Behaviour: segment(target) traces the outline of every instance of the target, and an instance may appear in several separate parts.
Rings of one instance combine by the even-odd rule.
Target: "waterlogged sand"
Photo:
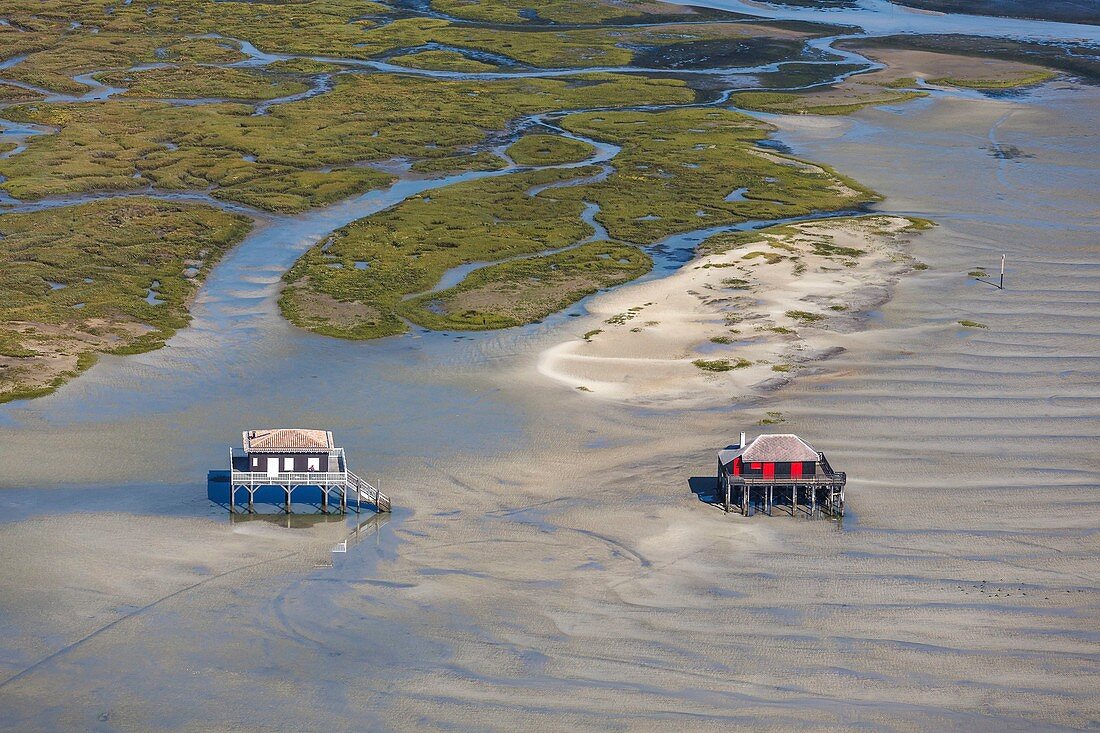
[[[141,362],[109,362],[51,397],[3,413],[2,439],[49,472],[71,472],[104,445],[126,448],[169,434],[158,470],[195,469],[195,454],[222,454],[227,422],[246,413],[266,425],[297,414],[329,418],[360,464],[387,465],[385,486],[398,508],[390,522],[325,569],[291,553],[312,542],[306,532],[268,527],[248,541],[205,506],[200,485],[125,494],[102,485],[65,492],[48,519],[22,518],[0,531],[0,638],[11,679],[0,682],[0,727],[16,730],[712,730],[1053,731],[1095,727],[1100,717],[1099,469],[1094,458],[1100,399],[1100,255],[1097,251],[1095,88],[1051,89],[1022,100],[935,99],[815,125],[799,117],[781,135],[799,155],[834,166],[888,196],[882,210],[918,214],[939,223],[904,247],[930,270],[902,278],[862,332],[844,335],[846,350],[750,407],[652,411],[568,388],[536,371],[540,354],[580,329],[578,319],[448,344],[453,357],[441,363],[430,339],[401,341],[400,357],[371,380],[366,346],[333,347],[310,336],[318,361],[294,380],[294,404],[273,405],[213,381],[221,400],[182,409],[142,380]],[[850,475],[846,523],[726,515],[696,496],[712,487],[713,450],[774,411]],[[152,394],[140,419],[102,402],[135,381]],[[965,277],[977,264],[993,268],[1003,250],[1009,254],[1009,287],[1003,292]],[[3,491],[7,516],[35,515],[41,491]],[[401,379],[422,393],[403,408],[384,401]],[[143,475],[140,465],[90,464],[94,476]],[[145,357],[168,380],[182,347]],[[98,417],[71,418],[69,399],[101,406]],[[293,355],[299,344],[273,327],[263,333]],[[204,577],[257,562],[265,563],[195,586]],[[961,318],[984,322],[988,329],[962,329]],[[1025,155],[1009,159],[995,153],[1012,146]],[[514,424],[503,403],[523,411]]]
[[[901,233],[914,225],[904,217],[873,216],[856,219],[825,220],[758,234],[742,245],[694,261],[671,276],[605,292],[587,305],[591,317],[576,325],[587,329],[585,337],[571,339],[544,351],[537,362],[541,374],[580,391],[634,403],[682,408],[728,404],[780,387],[807,365],[845,348],[846,333],[858,329],[861,315],[885,302],[898,277],[913,268]],[[718,235],[703,245],[717,246],[723,235]]]
[[[951,54],[899,49],[877,48],[859,48],[859,53],[886,66],[886,68],[868,75],[858,75],[850,81],[877,84],[884,84],[907,78],[914,78],[926,81],[949,79],[965,82],[1003,82],[1006,86],[1024,81],[1042,77],[1051,71],[1041,66],[992,58],[968,57]]]
[[[5,647],[2,661],[4,678],[27,671],[28,666],[57,652],[57,644],[68,649],[86,642],[104,630],[104,620],[140,622],[137,617],[171,601],[180,592],[196,592],[206,584],[252,582],[264,576],[328,560],[332,546],[346,537],[343,525],[322,524],[290,533],[261,520],[230,525],[222,521],[197,522],[191,519],[131,516],[122,514],[95,513],[86,515],[46,516],[0,527],[0,548],[23,548],[24,557],[4,555],[4,586],[19,593],[7,593],[0,605],[6,622],[14,626],[49,629],[47,636],[25,635]]]

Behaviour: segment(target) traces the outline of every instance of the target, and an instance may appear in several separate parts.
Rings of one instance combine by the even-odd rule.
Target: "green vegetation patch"
[[[1036,85],[1050,80],[1058,76],[1055,72],[1044,69],[1040,69],[1033,72],[1016,75],[1011,75],[1001,78],[959,78],[951,77],[929,80],[929,83],[984,90],[1010,89]]]
[[[183,99],[212,98],[267,100],[305,92],[309,87],[304,83],[249,69],[200,66],[178,66],[137,71],[99,73],[96,78],[103,83],[128,89],[123,96],[150,98],[179,98]]]
[[[455,51],[439,50],[432,50],[394,57],[389,60],[393,63],[405,67],[422,69],[465,72],[484,72],[497,70],[497,66],[474,59]]]
[[[412,164],[411,169],[419,173],[430,174],[439,174],[469,171],[487,171],[503,169],[507,163],[495,153],[485,151],[468,154],[446,155],[438,157],[424,158]]]
[[[141,198],[129,198],[0,217],[0,288],[5,294],[0,306],[0,401],[55,388],[71,375],[94,362],[95,352],[130,353],[158,348],[173,332],[189,323],[188,304],[206,273],[225,251],[249,231],[251,220],[197,204],[173,203]]]
[[[354,55],[358,45],[364,41],[365,32],[376,27],[388,10],[385,6],[365,0],[295,0],[288,2],[209,2],[202,0],[174,0],[170,5],[152,0],[134,0],[129,4],[116,4],[110,16],[101,15],[97,22],[108,30],[132,35],[160,33],[178,38],[182,28],[194,35],[216,33],[226,37],[248,40],[262,50],[305,55],[327,56]]]
[[[765,418],[761,419],[758,424],[761,425],[775,425],[787,422],[780,411],[768,411]]]
[[[832,96],[827,93],[742,92],[731,95],[731,102],[740,108],[769,113],[790,114],[844,115],[853,113],[865,107],[899,103],[928,95],[924,92],[904,91],[882,91],[875,93],[862,93],[857,96],[847,95]]]
[[[752,361],[742,358],[738,358],[735,362],[728,359],[706,360],[702,359],[694,360],[692,364],[701,370],[711,372],[725,372],[748,367],[752,365]]]
[[[988,327],[986,324],[972,320],[967,319],[963,319],[956,322],[960,325],[969,328],[987,329]]]
[[[547,170],[502,176],[449,186],[405,201],[391,209],[360,220],[338,231],[326,246],[312,248],[284,277],[288,284],[280,301],[284,314],[295,324],[333,336],[364,339],[397,334],[407,329],[402,317],[429,324],[447,322],[446,328],[458,327],[463,318],[443,308],[433,314],[431,300],[456,298],[470,286],[466,283],[444,296],[436,292],[432,298],[409,299],[432,289],[448,269],[472,262],[495,262],[523,255],[530,255],[571,245],[592,234],[592,229],[579,218],[584,206],[578,201],[560,199],[556,194],[566,189],[551,189],[533,197],[527,194],[534,187],[593,174],[596,168],[572,170]],[[497,266],[476,272],[467,279],[472,283],[496,276],[494,287],[523,268],[519,262],[509,267]],[[357,260],[370,262],[368,270],[355,269]]]
[[[837,258],[837,257],[850,258],[860,257],[866,254],[866,251],[856,248],[839,246],[823,240],[815,240],[812,244],[812,250],[813,254],[824,257]]]
[[[369,187],[387,179],[339,170],[324,173],[316,169],[403,157],[414,161],[469,153],[469,147],[485,142],[486,131],[503,129],[509,121],[525,114],[587,106],[690,101],[695,95],[680,82],[615,75],[587,75],[579,86],[564,80],[443,81],[395,75],[339,75],[332,91],[317,97],[271,108],[268,114],[255,117],[251,105],[229,104],[178,106],[133,100],[115,100],[100,104],[25,104],[3,110],[7,118],[58,128],[57,134],[33,136],[23,154],[0,160],[1,186],[15,197],[26,200],[81,192],[134,190],[152,184],[161,189],[184,190],[236,187],[251,205],[278,210],[293,210],[286,197],[323,203],[330,198],[302,196],[300,172],[314,170],[309,186],[329,180],[350,193],[353,182]]]
[[[288,213],[299,212],[346,198],[362,191],[383,187],[395,180],[394,176],[370,168],[356,167],[325,171],[295,171],[227,186],[214,191],[215,197],[239,202],[259,208]]]
[[[821,314],[799,310],[789,310],[784,313],[789,318],[800,321],[804,323],[816,323],[824,320],[825,316]]]
[[[612,2],[608,0],[543,0],[537,4],[537,19],[562,23],[598,23],[610,20],[635,19],[645,14],[643,8],[652,4],[628,0],[624,2]],[[499,23],[522,23],[531,20],[533,4],[528,0],[432,0],[433,8],[454,16],[479,21]]]
[[[562,164],[580,162],[591,156],[596,151],[590,144],[558,135],[532,134],[521,138],[507,149],[507,153],[517,164],[527,166],[536,166]]]
[[[365,31],[353,50],[345,51],[345,55],[370,55],[433,44],[494,53],[526,65],[542,68],[574,68],[600,66],[657,65],[671,68],[683,61],[692,64],[694,58],[710,59],[716,65],[753,65],[797,56],[802,40],[812,34],[770,26],[754,24],[680,22],[663,25],[641,25],[630,27],[533,28],[528,29],[453,23],[443,19],[413,17],[400,19]]]
[[[787,258],[775,252],[757,251],[753,251],[744,255],[742,259],[747,260],[762,259],[769,265],[777,263]]]
[[[622,145],[622,150],[614,161],[616,171],[603,182],[562,191],[557,195],[583,197],[602,206],[599,219],[615,238],[638,243],[650,243],[670,234],[699,228],[698,210],[708,211],[707,225],[734,223],[757,218],[777,218],[853,206],[878,199],[878,195],[827,168],[756,148],[754,144],[765,137],[774,128],[745,115],[727,110],[694,108],[657,112],[587,112],[566,116],[561,124],[569,131]],[[744,200],[726,201],[728,193],[747,188]]]
[[[533,171],[451,186],[411,200],[342,229],[325,248],[314,248],[289,271],[281,308],[292,322],[321,333],[350,338],[375,338],[405,331],[404,319],[433,328],[494,328],[542,318],[551,306],[561,306],[614,281],[635,278],[640,266],[633,256],[619,264],[607,251],[596,252],[600,261],[575,261],[597,249],[589,246],[564,254],[508,263],[501,260],[558,249],[582,240],[592,229],[579,218],[587,201],[601,206],[598,217],[616,240],[647,243],[669,233],[698,228],[697,210],[703,202],[732,220],[788,215],[875,199],[872,193],[820,166],[756,150],[753,144],[771,128],[741,114],[717,110],[690,109],[665,112],[601,112],[566,116],[564,123],[569,129],[623,145],[614,172],[606,181],[583,181],[599,168]],[[474,261],[500,263],[474,272],[460,286],[441,293],[428,293],[448,269]],[[748,185],[767,199],[725,202],[726,192]],[[543,270],[555,267],[569,271],[566,279],[553,279]],[[550,281],[566,295],[551,299],[545,289]],[[760,257],[777,261],[785,255],[761,251]],[[575,180],[575,185],[543,189],[544,185]],[[370,261],[368,270],[356,270],[355,261]],[[534,140],[533,150],[545,144]]]
[[[420,296],[402,304],[401,313],[417,324],[438,330],[478,330],[509,327],[538,321],[596,291],[632,280],[647,272],[652,266],[651,258],[636,247],[605,242],[595,242],[552,255],[514,260],[476,270],[456,287],[433,294]]]

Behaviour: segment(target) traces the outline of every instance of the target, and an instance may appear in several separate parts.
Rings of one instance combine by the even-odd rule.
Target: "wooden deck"
[[[798,513],[800,504],[810,517],[827,516],[838,518],[844,515],[844,489],[846,482],[846,473],[834,471],[823,453],[818,453],[816,464],[818,472],[807,476],[796,476],[730,475],[719,466],[718,485],[718,498],[727,513],[736,505],[745,517],[757,507],[771,516],[778,495],[781,504],[789,496],[789,511],[792,517]]]
[[[285,492],[285,511],[290,514],[294,490],[301,486],[316,487],[322,490],[322,512],[328,512],[330,500],[338,506],[340,513],[347,513],[350,502],[354,504],[355,511],[359,512],[365,503],[379,512],[391,512],[391,503],[389,497],[351,471],[307,472],[261,472],[241,471],[233,469],[230,473],[230,512],[236,512],[236,493],[243,488],[247,493],[247,512],[254,513],[254,497],[256,490],[262,487],[280,486]]]

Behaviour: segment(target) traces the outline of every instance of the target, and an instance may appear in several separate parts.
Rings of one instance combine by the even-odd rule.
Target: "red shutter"
[[[773,479],[775,474],[775,464],[770,462],[763,464],[763,478],[768,479]]]
[[[796,479],[801,478],[803,474],[803,468],[801,462],[795,462],[791,464],[791,478]]]
[[[733,475],[737,476],[741,475],[742,461],[741,457],[736,457],[733,463]]]

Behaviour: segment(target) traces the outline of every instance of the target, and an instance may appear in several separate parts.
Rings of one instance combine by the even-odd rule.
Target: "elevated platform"
[[[771,516],[778,495],[781,502],[789,497],[789,510],[792,517],[799,511],[800,504],[811,517],[825,515],[836,518],[844,516],[844,491],[846,483],[846,473],[833,470],[824,454],[819,452],[813,465],[816,472],[810,475],[791,476],[759,475],[732,475],[723,470],[721,464],[718,476],[719,500],[723,502],[725,511],[730,512],[733,506],[738,506],[740,513],[747,517],[756,507]]]
[[[249,471],[249,455],[240,449],[230,449],[231,469],[229,473],[229,500],[230,512],[237,513],[238,493],[242,491],[246,493],[244,504],[248,513],[255,513],[255,495],[258,489],[268,487],[281,487],[285,493],[285,512],[291,514],[294,490],[301,487],[313,487],[320,489],[322,511],[328,513],[331,505],[335,505],[340,513],[347,513],[350,504],[357,513],[365,506],[379,512],[391,512],[391,505],[389,497],[347,468],[342,449],[336,448],[329,455],[329,468],[336,467],[341,470],[317,471]]]

